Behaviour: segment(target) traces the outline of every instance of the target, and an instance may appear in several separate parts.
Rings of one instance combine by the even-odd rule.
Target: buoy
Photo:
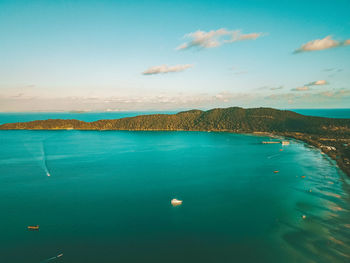
[[[171,200],[171,204],[174,206],[178,206],[182,204],[183,201],[181,200],[175,199],[175,198]]]
[[[306,219],[306,215],[302,215],[302,219]]]
[[[301,178],[305,178],[307,176],[301,176]]]
[[[274,173],[279,173],[279,171],[277,170],[275,170]]]

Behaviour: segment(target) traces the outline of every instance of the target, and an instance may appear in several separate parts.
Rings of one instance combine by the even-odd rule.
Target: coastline
[[[340,151],[338,145],[341,144],[339,141],[335,141],[331,138],[328,138],[328,140],[322,140],[322,141],[314,139],[310,135],[295,133],[296,134],[289,133],[284,135],[282,135],[286,138],[292,138],[303,142],[320,150],[322,152],[321,153],[325,154],[330,158],[335,161],[340,170],[342,170],[350,179],[350,161],[348,157],[342,153],[341,149]],[[350,141],[350,139],[344,139],[344,141]],[[324,143],[325,141],[327,144],[326,146]]]
[[[199,130],[191,129],[187,130],[183,129],[97,129],[89,129],[57,128],[52,129],[5,129],[8,131],[18,130],[39,131],[75,131],[73,130],[82,131],[145,131],[158,132],[156,131],[176,132],[174,131],[180,132],[184,131],[197,132],[225,132],[237,134],[241,134],[257,136],[265,136],[276,139],[294,139],[301,142],[305,143],[316,148],[320,150],[322,154],[326,154],[330,158],[335,161],[339,169],[343,172],[350,178],[350,162],[348,158],[341,153],[335,145],[339,146],[339,141],[332,138],[328,138],[327,145],[322,143],[318,140],[312,137],[319,137],[311,134],[307,134],[296,132],[285,132],[281,133],[267,132],[240,132],[234,131],[227,129],[221,129]],[[342,139],[345,141],[350,142],[350,139]]]
[[[118,119],[101,119],[97,121],[89,122],[73,119],[54,119],[40,120],[25,122],[7,123],[0,125],[0,130],[53,130],[108,131],[190,131],[213,132],[227,132],[241,134],[266,135],[271,137],[280,136],[287,138],[293,138],[304,142],[319,149],[325,154],[335,161],[342,171],[350,177],[350,119],[340,119],[306,116],[290,111],[279,110],[271,108],[253,108],[247,109],[236,107],[218,108],[205,111],[197,110],[193,110],[171,114],[162,114],[140,115],[132,117],[126,117]]]

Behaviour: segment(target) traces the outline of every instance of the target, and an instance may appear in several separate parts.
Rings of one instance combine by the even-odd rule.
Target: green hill
[[[306,116],[290,111],[278,110],[270,108],[259,108],[245,109],[237,107],[220,109],[214,109],[206,111],[197,110],[193,110],[182,112],[175,114],[161,114],[147,115],[111,120],[102,120],[91,122],[85,122],[77,120],[50,119],[19,123],[11,123],[0,125],[0,130],[63,130],[67,129],[86,130],[122,130],[145,131],[222,131],[240,133],[268,133],[271,135],[279,135],[293,138],[304,141],[320,149],[334,159],[345,172],[350,176],[350,119],[338,119]]]
[[[165,114],[144,115],[134,117],[111,120],[101,120],[93,122],[86,122],[75,120],[52,119],[20,123],[12,123],[0,125],[0,129],[68,129],[91,130],[180,130],[213,131],[252,132],[299,132],[317,134],[350,134],[350,119],[336,119],[306,116],[290,111],[283,111],[270,108],[260,108],[246,109],[235,107],[222,109],[214,109],[206,111],[192,110],[169,115]]]

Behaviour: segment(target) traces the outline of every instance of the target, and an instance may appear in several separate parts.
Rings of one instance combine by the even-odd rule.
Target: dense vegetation
[[[59,129],[102,130],[187,130],[210,131],[254,132],[299,132],[317,134],[350,134],[350,119],[335,119],[305,116],[289,111],[284,111],[268,108],[245,109],[236,107],[223,109],[214,109],[207,111],[193,110],[170,115],[164,114],[145,115],[141,116],[112,120],[101,120],[93,122],[86,122],[75,120],[67,120],[55,119],[36,121],[21,123],[13,123],[0,125],[0,129]]]
[[[37,130],[75,129],[82,130],[160,130],[173,131],[177,130],[192,131],[226,131],[238,133],[255,133],[259,132],[292,137],[306,142],[319,148],[333,158],[346,173],[350,176],[350,152],[349,148],[350,140],[350,119],[337,119],[306,116],[290,111],[285,111],[268,108],[261,108],[245,109],[237,107],[222,109],[213,109],[208,111],[192,110],[169,115],[165,114],[144,115],[134,117],[111,120],[101,120],[93,122],[86,122],[74,120],[51,119],[20,123],[11,123],[0,125],[0,130],[26,129]]]

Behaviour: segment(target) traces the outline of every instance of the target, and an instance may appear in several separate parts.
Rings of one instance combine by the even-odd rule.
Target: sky
[[[211,1],[207,0],[167,1],[141,1],[37,0],[0,0],[0,111],[122,111],[204,109],[235,106],[247,107],[302,108],[350,108],[350,0],[291,1],[259,0]]]

